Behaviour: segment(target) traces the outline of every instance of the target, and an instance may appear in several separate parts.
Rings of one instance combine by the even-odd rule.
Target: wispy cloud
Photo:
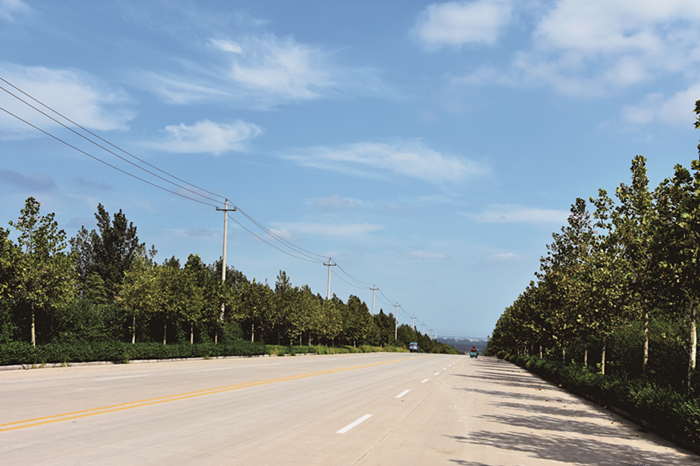
[[[217,155],[234,151],[245,151],[249,141],[262,133],[262,129],[254,124],[238,120],[231,124],[215,123],[208,120],[201,120],[190,126],[183,124],[166,126],[164,131],[167,135],[163,139],[156,141],[143,142],[145,146],[168,152],[181,153],[211,153]]]
[[[408,254],[410,258],[425,260],[442,260],[448,257],[443,254],[425,251],[413,251]]]
[[[436,3],[427,6],[419,15],[412,33],[425,49],[434,50],[444,46],[461,46],[474,43],[489,44],[494,44],[510,20],[512,8],[512,0],[477,0],[471,1]]]
[[[381,178],[387,175],[399,175],[434,182],[457,182],[469,177],[482,176],[489,172],[488,167],[483,164],[452,155],[443,155],[419,140],[388,143],[359,143],[337,147],[313,147],[306,149],[293,151],[284,157],[300,165],[347,174],[376,178]]]
[[[520,259],[520,256],[510,252],[504,252],[500,253],[497,253],[490,256],[485,260],[489,261],[502,261],[515,260]]]
[[[5,79],[43,103],[57,110],[79,124],[88,128],[105,131],[112,130],[125,130],[127,122],[136,115],[126,107],[131,102],[126,92],[108,86],[84,71],[52,69],[41,67],[29,67],[0,62],[0,72]],[[45,129],[57,126],[54,122],[4,92],[0,98],[3,107],[13,113]],[[26,133],[33,130],[25,124],[2,112],[0,116],[0,132],[4,133],[3,137],[26,137]],[[5,85],[10,91],[36,106],[40,106],[10,87]]]
[[[0,181],[4,184],[11,185],[17,188],[38,191],[47,191],[55,189],[57,187],[55,181],[47,175],[43,173],[32,173],[31,175],[27,176],[15,171],[4,169],[0,169]]]
[[[30,12],[31,8],[27,4],[20,0],[0,0],[0,20],[14,21],[14,14],[26,14]]]
[[[495,205],[480,213],[469,213],[468,216],[480,223],[557,223],[564,224],[570,212],[551,209],[544,209],[528,207],[517,205]]]
[[[243,36],[234,40],[227,38],[210,38],[201,57],[179,71],[142,73],[141,78],[145,79],[146,85],[169,102],[177,104],[222,100],[253,108],[268,108],[287,103],[327,98],[339,95],[381,95],[385,88],[375,69],[343,66],[336,63],[335,54],[318,46],[298,42],[292,37],[281,38],[272,34]]]
[[[312,204],[317,207],[325,209],[352,208],[357,208],[359,204],[357,200],[348,198],[344,198],[336,194],[322,198],[316,198],[312,200]]]
[[[627,105],[622,108],[622,115],[625,122],[633,124],[646,124],[654,122],[659,122],[687,127],[695,121],[694,104],[700,94],[700,82],[684,90],[678,92],[672,96],[668,97],[661,93],[654,93],[646,95],[644,99],[637,105]]]
[[[297,221],[296,223],[280,223],[276,224],[277,228],[294,233],[305,234],[311,234],[323,236],[347,236],[360,235],[385,228],[381,225],[367,223],[345,224],[302,223]]]

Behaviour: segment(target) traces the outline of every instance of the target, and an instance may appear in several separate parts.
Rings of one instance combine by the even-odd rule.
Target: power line
[[[188,182],[147,162],[94,133],[21,89],[0,76],[0,80],[49,111],[106,144],[147,166],[201,192],[197,192],[153,172],[126,158],[79,132],[33,105],[4,87],[0,86],[1,90],[67,130],[125,162],[171,185],[207,200],[221,204],[223,202],[200,193],[204,192],[225,200],[225,197]],[[106,161],[86,151],[35,125],[4,108],[0,107],[2,111],[40,132],[65,145],[105,165],[137,180],[177,196],[209,206],[218,208],[218,206],[183,194],[164,187],[133,174]],[[253,236],[279,251],[297,259],[315,263],[322,262],[325,256],[311,252],[293,244],[267,228],[241,209],[237,208],[248,220],[272,238],[296,254],[289,253],[262,238],[244,226],[234,218],[227,214],[229,218]],[[337,267],[351,280],[357,284],[350,283],[334,272],[337,277],[345,283],[351,286],[362,289],[373,285],[358,279],[339,266]],[[390,301],[382,291],[378,289],[383,297]],[[392,306],[389,302],[384,303]]]
[[[116,170],[133,178],[148,184],[152,186],[175,195],[209,206],[216,207],[216,205],[186,196],[180,193],[168,189],[130,173],[107,162],[73,145],[48,132],[25,120],[4,108],[0,106],[0,109],[9,115],[61,143],[79,152]]]
[[[229,215],[228,218],[230,219],[240,226],[249,233],[261,241],[262,241],[277,250],[292,257],[305,261],[309,262],[318,263],[318,261],[309,259],[302,257],[294,255],[277,247],[256,234],[247,228],[235,219]]]
[[[145,161],[125,150],[96,134],[37,99],[0,76],[0,80],[7,84],[32,100],[84,131],[125,154],[154,169],[170,177],[206,193],[225,199],[224,196],[219,195],[181,179]],[[124,159],[118,155],[70,128],[22,99],[1,86],[1,89],[21,102],[54,121],[60,125],[101,148],[137,167],[147,172],[181,188],[190,191],[186,188],[164,179],[157,175],[135,164]],[[215,202],[220,202],[213,199],[209,198],[198,193],[193,193],[199,195]]]

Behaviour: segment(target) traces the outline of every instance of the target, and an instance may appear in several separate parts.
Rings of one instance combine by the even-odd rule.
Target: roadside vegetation
[[[591,212],[583,199],[575,199],[566,226],[553,236],[535,279],[499,319],[487,347],[487,354],[508,359],[577,391],[591,395],[608,405],[616,406],[646,420],[663,431],[684,438],[697,452],[700,447],[700,378],[696,371],[698,306],[700,302],[700,159],[691,161],[690,169],[676,164],[672,176],[650,191],[644,156],[635,156],[631,164],[632,179],[629,185],[621,184],[611,198],[604,189],[590,200]],[[696,103],[696,128],[700,128],[700,104]]]
[[[96,360],[117,361],[145,359],[272,354],[323,353],[371,351],[404,351],[412,341],[418,341],[423,352],[456,352],[453,347],[434,341],[405,324],[395,328],[394,316],[380,311],[372,317],[365,302],[352,294],[345,303],[335,295],[328,301],[312,291],[308,285],[293,286],[285,271],[280,271],[274,285],[249,279],[240,271],[228,265],[223,282],[221,260],[206,265],[197,254],[191,254],[183,265],[175,256],[157,264],[155,248],[139,241],[137,230],[121,210],[112,217],[100,203],[95,214],[97,228],[89,231],[84,226],[75,237],[68,239],[57,223],[53,213],[43,213],[37,200],[30,196],[16,221],[8,222],[16,232],[0,227],[0,364],[29,364],[66,363]]]

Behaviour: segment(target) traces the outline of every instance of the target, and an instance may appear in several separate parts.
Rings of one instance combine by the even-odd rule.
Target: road
[[[700,465],[700,458],[648,433],[589,402],[577,398],[511,364],[490,358],[473,359],[465,356],[379,353],[314,356],[243,358],[71,367],[0,372],[0,463],[4,465],[365,465],[465,465],[472,466],[609,465]]]

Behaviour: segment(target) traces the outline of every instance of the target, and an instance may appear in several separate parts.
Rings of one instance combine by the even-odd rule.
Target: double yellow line
[[[54,415],[0,424],[0,433],[8,431],[26,428],[109,413],[164,403],[209,395],[263,385],[300,379],[339,372],[354,370],[404,361],[411,358],[404,358],[395,360],[321,371],[276,378],[255,381],[179,394],[124,403]]]

